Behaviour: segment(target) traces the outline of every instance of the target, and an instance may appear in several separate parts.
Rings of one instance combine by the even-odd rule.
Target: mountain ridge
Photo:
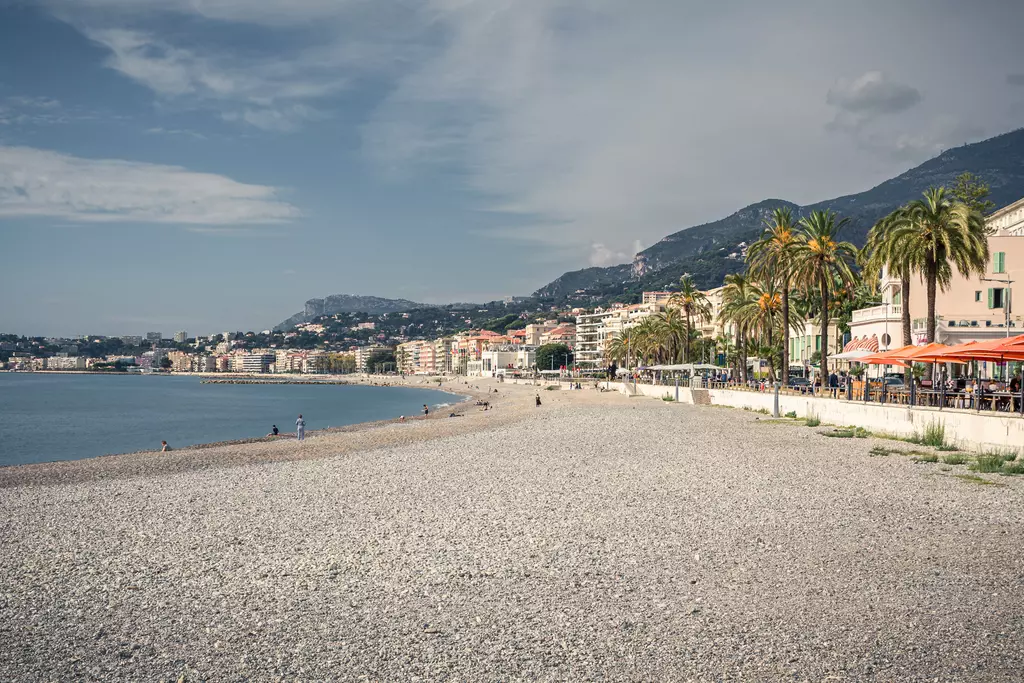
[[[630,290],[630,285],[666,286],[684,272],[690,272],[699,286],[708,288],[721,285],[725,274],[742,270],[742,260],[728,258],[744,243],[757,238],[762,231],[763,220],[777,206],[788,206],[799,217],[816,210],[831,209],[850,220],[843,237],[861,246],[868,231],[877,220],[899,206],[920,196],[929,187],[951,184],[955,177],[964,172],[971,172],[989,185],[991,200],[1000,208],[1024,196],[1024,127],[985,140],[952,148],[898,175],[861,192],[841,196],[802,206],[783,199],[766,199],[747,206],[722,219],[683,229],[669,235],[636,255],[632,263],[590,268],[567,272],[534,292],[534,297],[562,299],[568,297],[608,297],[614,288]]]

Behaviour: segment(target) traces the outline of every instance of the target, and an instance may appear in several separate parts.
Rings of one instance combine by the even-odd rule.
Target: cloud
[[[916,88],[889,80],[881,71],[870,71],[853,80],[840,79],[826,94],[826,103],[838,109],[836,117],[829,126],[833,128],[854,128],[859,127],[879,117],[901,113],[911,108],[922,100],[922,95]]]
[[[1011,85],[1018,86],[1024,86],[1024,73],[1016,73],[1007,75],[1006,82]]]
[[[120,222],[226,226],[283,223],[300,216],[297,208],[279,199],[276,188],[241,183],[225,176],[191,171],[180,167],[110,159],[88,159],[34,148],[0,146],[0,217],[53,217],[79,222]]]

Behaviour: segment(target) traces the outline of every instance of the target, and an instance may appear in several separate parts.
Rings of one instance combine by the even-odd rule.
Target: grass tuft
[[[811,427],[818,427],[821,423],[820,417],[812,412],[809,412],[806,417],[806,426]]]
[[[879,446],[872,447],[869,452],[869,455],[873,457],[888,456],[895,452],[896,450],[885,447]]]
[[[854,431],[851,429],[831,429],[833,430],[819,432],[827,437],[838,438],[854,438]]]
[[[969,467],[971,470],[986,473],[1000,472],[1002,469],[1004,461],[1001,455],[982,454],[978,456],[975,463]]]
[[[942,457],[942,461],[946,464],[953,465],[961,465],[966,463],[968,459],[966,455],[962,453],[950,453]]]
[[[1024,475],[1024,462],[1005,463],[1002,469],[1002,474],[1013,475]]]
[[[938,462],[939,456],[935,453],[923,453],[917,456],[913,460],[917,463],[934,463]]]
[[[933,421],[926,426],[921,438],[921,444],[937,448],[946,446],[945,437],[945,424],[937,421]]]
[[[790,418],[797,418],[797,414],[796,411],[790,411],[785,414],[785,417]]]
[[[953,476],[963,481],[980,485],[989,486],[1002,486],[1002,484],[990,481],[978,476],[970,474],[958,474]]]

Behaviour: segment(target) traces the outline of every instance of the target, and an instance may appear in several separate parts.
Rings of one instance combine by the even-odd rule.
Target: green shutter
[[[994,289],[990,287],[987,291],[988,297],[988,309],[994,309]]]
[[[994,268],[993,272],[999,274],[1005,273],[1005,252],[995,252],[994,257]]]

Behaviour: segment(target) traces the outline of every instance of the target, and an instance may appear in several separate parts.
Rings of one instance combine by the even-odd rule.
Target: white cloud
[[[34,148],[0,146],[0,217],[55,217],[77,222],[125,222],[224,226],[281,223],[298,217],[299,209],[279,199],[276,188],[241,183],[225,176],[191,171],[180,167],[119,160],[82,158]]]
[[[918,104],[922,99],[921,93],[914,87],[893,81],[880,71],[870,71],[853,80],[840,79],[833,88],[828,91],[826,98],[827,103],[850,115],[867,119],[882,115],[893,114],[904,111]]]

